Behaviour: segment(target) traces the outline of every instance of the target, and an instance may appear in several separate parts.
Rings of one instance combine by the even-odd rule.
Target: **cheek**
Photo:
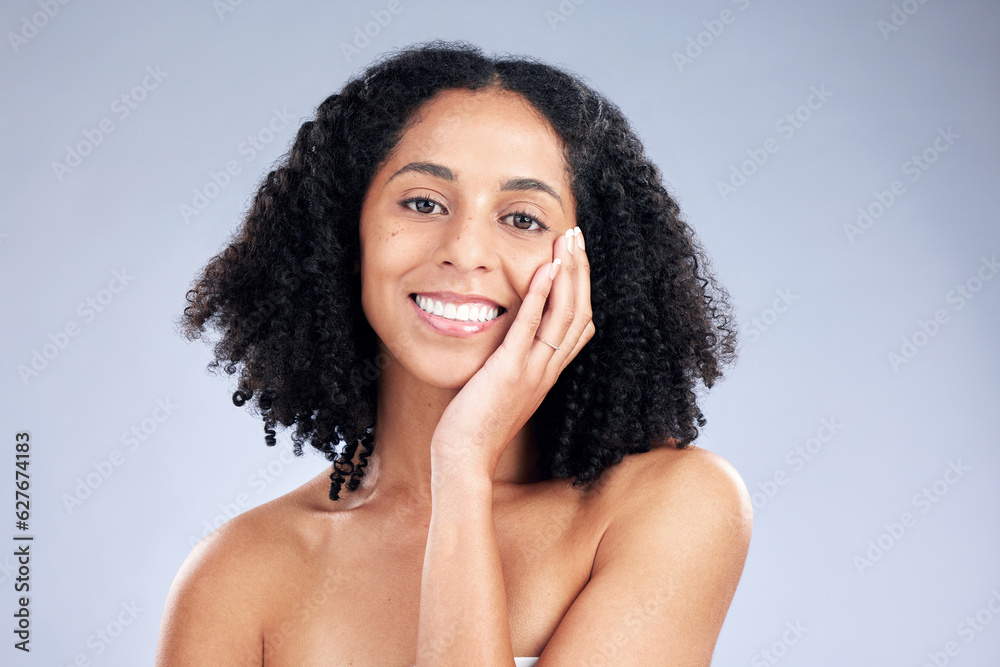
[[[363,310],[370,323],[379,305],[384,299],[378,292],[386,286],[388,278],[385,272],[385,266],[382,260],[384,256],[379,250],[377,243],[370,243],[363,246],[359,260],[360,270],[359,275],[361,291],[361,301]]]
[[[525,253],[518,256],[510,258],[508,265],[511,267],[510,276],[510,280],[515,289],[522,300],[526,295],[532,280],[538,268],[547,263],[552,261],[550,256],[540,253]]]
[[[413,262],[412,254],[401,240],[403,234],[396,234],[391,230],[381,230],[376,234],[371,235],[361,249],[360,270],[362,301],[366,308],[378,308],[388,296],[400,290],[407,273]]]

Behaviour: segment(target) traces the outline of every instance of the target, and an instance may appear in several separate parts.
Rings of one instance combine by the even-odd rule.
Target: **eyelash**
[[[517,210],[503,217],[520,216],[539,226],[539,229],[522,229],[511,225],[514,229],[531,234],[536,234],[549,231],[549,227],[527,212],[522,210]],[[400,202],[401,206],[412,212],[421,213],[409,207],[408,204],[416,202],[429,202],[444,209],[443,205],[431,198],[427,197],[413,197]]]

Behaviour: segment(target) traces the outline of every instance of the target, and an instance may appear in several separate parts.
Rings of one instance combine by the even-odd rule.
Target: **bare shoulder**
[[[728,509],[746,510],[750,519],[752,514],[749,494],[742,478],[732,465],[721,456],[711,451],[692,445],[686,448],[662,447],[648,453],[649,464],[638,468],[636,480],[655,493],[660,492],[691,500],[697,498],[704,502],[728,503]]]
[[[704,536],[727,542],[734,547],[748,547],[752,528],[753,510],[748,490],[742,478],[733,466],[721,456],[708,450],[692,445],[682,449],[665,446],[644,453],[627,456],[618,467],[622,468],[611,483],[606,501],[612,505],[609,509],[609,530],[618,525],[653,521],[662,525],[667,535],[676,537],[697,532],[708,533]],[[664,548],[675,548],[674,543],[667,543]]]
[[[702,650],[708,650],[717,637],[742,575],[752,534],[753,509],[749,493],[742,478],[732,465],[718,454],[695,446],[680,449],[668,446],[626,458],[632,460],[613,491],[617,506],[609,514],[608,526],[595,556],[595,569],[644,571],[650,577],[667,583],[677,618],[689,620],[692,640],[701,633]]]
[[[156,665],[260,664],[263,633],[268,603],[279,588],[281,573],[290,553],[300,542],[301,503],[294,492],[234,517],[206,537],[193,549],[181,567],[171,587],[161,623]]]
[[[693,446],[682,449],[666,446],[645,453],[628,455],[619,464],[604,472],[608,477],[600,492],[606,527],[598,545],[591,578],[561,622],[542,655],[539,664],[575,664],[602,650],[609,642],[615,647],[617,664],[663,664],[708,665],[745,565],[752,529],[752,506],[744,482],[732,465],[715,453]],[[606,632],[594,634],[594,628],[607,628]]]

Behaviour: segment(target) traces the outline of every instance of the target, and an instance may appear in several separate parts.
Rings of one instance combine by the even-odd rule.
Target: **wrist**
[[[442,474],[451,475],[486,475],[490,480],[495,469],[495,465],[491,468],[490,463],[483,458],[483,448],[474,446],[469,440],[463,439],[446,440],[434,438],[431,443],[431,455],[432,471],[437,470]]]
[[[495,471],[495,465],[491,466],[471,454],[471,448],[464,452],[448,447],[432,451],[431,463],[432,487],[432,492],[439,489],[460,489],[466,493],[487,492],[492,496],[493,475]]]

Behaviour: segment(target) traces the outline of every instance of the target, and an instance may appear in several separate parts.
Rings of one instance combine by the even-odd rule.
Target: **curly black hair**
[[[239,375],[233,402],[241,406],[255,395],[269,445],[275,444],[275,423],[297,427],[292,437],[297,457],[307,441],[333,463],[330,498],[337,501],[345,473],[351,476],[347,489],[356,490],[373,446],[377,378],[385,363],[361,307],[360,277],[352,270],[360,255],[359,224],[362,202],[373,177],[402,136],[416,110],[442,90],[501,89],[523,95],[548,121],[562,140],[577,206],[576,219],[587,240],[595,335],[561,374],[529,423],[539,450],[538,472],[545,479],[574,477],[574,487],[590,483],[626,455],[669,443],[682,449],[694,440],[706,421],[696,401],[695,383],[711,387],[736,355],[737,337],[728,293],[713,276],[702,248],[620,109],[573,74],[531,58],[504,55],[492,58],[470,43],[436,40],[388,53],[321,103],[314,118],[301,124],[291,149],[260,185],[242,225],[225,248],[210,260],[187,294],[181,327],[188,340],[198,339],[209,324],[222,334],[208,369]],[[353,461],[360,443],[364,446],[357,465]]]

